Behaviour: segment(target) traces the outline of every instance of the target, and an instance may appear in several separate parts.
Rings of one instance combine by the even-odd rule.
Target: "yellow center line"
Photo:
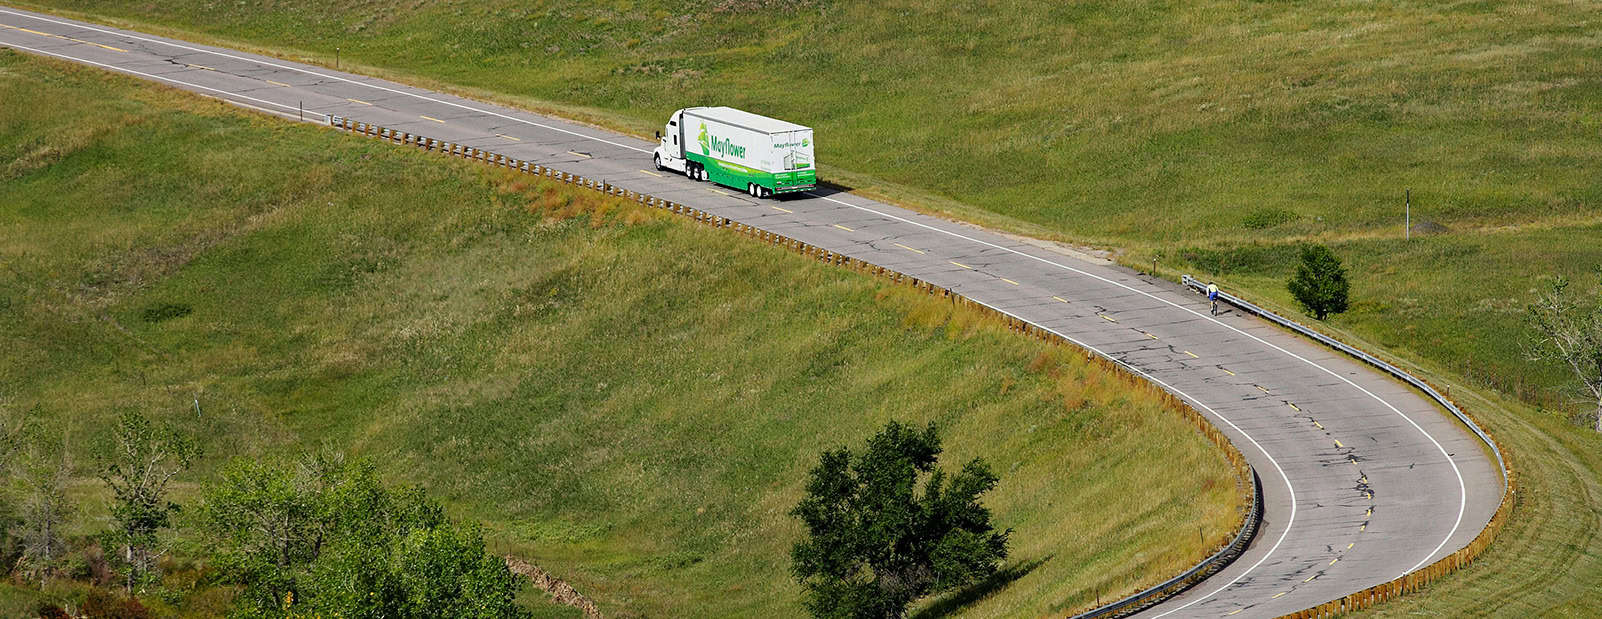
[[[439,123],[445,123],[445,121],[432,117],[424,115],[420,115],[420,118],[431,121]]]
[[[1338,563],[1339,558],[1338,557],[1333,559],[1329,562],[1329,565],[1334,565],[1337,561]]]
[[[1365,517],[1371,517],[1373,512],[1372,508],[1368,508],[1366,512]]]
[[[853,229],[837,224],[833,224],[833,227],[843,230],[848,231],[854,231]]]
[[[1101,314],[1097,315],[1111,322],[1117,323],[1118,321],[1112,317]]]
[[[1226,616],[1232,616],[1241,612],[1245,609],[1243,608],[1239,609],[1237,609],[1228,613],[1226,613]]]
[[[1374,496],[1372,492],[1365,492],[1366,497],[1368,500],[1372,500]]]
[[[107,45],[96,43],[88,43],[104,49],[119,52],[126,53],[127,50]]]
[[[521,141],[521,139],[516,137],[497,133],[496,135],[503,138],[514,141]]]
[[[953,261],[948,261],[950,263],[965,269],[973,269],[970,266],[960,263]]]
[[[732,194],[725,193],[711,188],[707,188],[706,190],[712,193],[724,196],[731,196]]]
[[[770,205],[770,208],[779,211],[786,213],[793,213],[793,211],[779,207]]]
[[[127,50],[111,46],[59,35],[18,27],[2,24],[0,24],[0,27],[16,30],[50,38],[57,38],[83,44],[90,45],[113,51],[126,53]]]
[[[1313,422],[1316,427],[1320,429],[1324,429],[1324,428],[1321,424],[1315,420]]]
[[[1053,296],[1052,298],[1060,302],[1065,303],[1069,303],[1069,301],[1058,296]]]
[[[1018,282],[1005,278],[999,278],[1003,281],[1015,286],[1019,286]]]
[[[1359,526],[1359,531],[1362,532],[1366,530],[1366,522],[1365,524]]]
[[[1366,475],[1364,475],[1360,477],[1360,483],[1368,483],[1368,481],[1366,477]]]
[[[916,249],[899,243],[892,243],[895,245],[904,249],[920,254],[926,254],[923,250]]]
[[[1152,334],[1148,332],[1144,334],[1149,338],[1154,340],[1158,340],[1159,338],[1153,334]]]
[[[1260,390],[1265,393],[1269,393],[1268,389],[1260,385],[1253,385]]]
[[[1286,403],[1292,408],[1297,411],[1300,412],[1301,410],[1296,404],[1287,402],[1289,403]]]
[[[1190,351],[1187,350],[1183,352],[1193,358],[1199,358],[1199,356]]]
[[[1220,370],[1231,376],[1236,376],[1236,373],[1227,369],[1228,368],[1219,367]]]
[[[586,154],[573,151],[566,151],[569,153],[587,159],[592,158],[591,155]]]
[[[1352,549],[1355,545],[1355,542],[1349,543],[1346,549],[1348,550]]]
[[[347,100],[351,102],[363,105],[371,106],[372,104],[368,102],[361,100],[347,97]]]
[[[1289,592],[1279,592],[1271,597],[1271,599],[1276,599],[1283,596],[1287,594]]]
[[[267,83],[282,87],[290,87],[290,84],[280,82],[272,80],[265,80]]]
[[[1317,577],[1317,574],[1313,574],[1315,575],[1311,576],[1304,580],[1304,583],[1309,582]]]
[[[1334,443],[1337,448],[1344,448],[1343,444],[1338,440],[1335,440]]]
[[[658,173],[645,170],[639,170],[641,173],[657,177],[662,177],[662,175]]]

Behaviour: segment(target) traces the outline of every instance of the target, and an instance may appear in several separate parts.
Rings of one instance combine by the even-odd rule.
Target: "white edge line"
[[[904,218],[806,191],[811,196],[1018,255],[1102,281],[1148,297],[1222,326],[1322,370],[1374,399],[1401,417],[1432,442],[1446,459],[1459,480],[1460,505],[1454,526],[1436,548],[1417,564],[1401,574],[1407,574],[1426,564],[1452,537],[1460,526],[1466,507],[1466,485],[1459,468],[1441,444],[1410,417],[1386,401],[1343,376],[1314,362],[1225,323],[1173,302],[1109,279],[1043,258]],[[125,32],[107,30],[80,23],[61,21],[0,8],[2,13],[129,38],[327,78],[451,106],[555,131],[644,153],[648,150],[457,103],[288,65],[284,65],[140,36]],[[97,63],[19,46],[15,47],[160,80],[227,94],[281,107],[287,106],[246,96]]]
[[[299,109],[282,104],[227,91],[124,68],[118,67],[54,52],[8,43],[0,43],[0,46],[9,47],[99,67],[116,72],[134,75],[157,81],[165,82],[227,95],[214,97],[232,103],[240,102],[228,100],[228,97],[237,97],[264,104],[276,106],[298,111]],[[265,112],[282,113],[254,106],[248,106]],[[326,114],[314,111],[310,113],[327,118]]]
[[[1452,537],[1460,526],[1466,509],[1466,485],[1460,470],[1450,455],[1433,436],[1410,417],[1380,397],[1338,373],[1292,352],[1233,326],[1174,302],[1110,279],[1063,264],[1006,247],[881,211],[810,192],[805,193],[811,196],[971,242],[1017,255],[1089,277],[1141,295],[1212,322],[1321,370],[1374,399],[1406,421],[1433,443],[1451,467],[1459,482],[1460,499],[1458,512],[1453,527],[1437,546],[1418,563],[1401,574],[1406,575],[1426,564]],[[1207,599],[1203,597],[1190,604]]]
[[[1181,398],[1201,407],[1242,435],[1268,459],[1286,486],[1290,497],[1290,512],[1284,529],[1276,541],[1258,561],[1231,580],[1208,594],[1153,618],[1163,617],[1203,601],[1232,586],[1271,557],[1287,537],[1294,524],[1297,511],[1295,489],[1284,470],[1273,456],[1254,438],[1227,418],[1198,399],[1192,397],[1181,390],[1135,367],[1077,339],[1048,327],[1040,327],[1076,345],[1091,351],[1155,384],[1159,385]],[[999,313],[1012,315],[1005,311],[978,300],[969,299]],[[1258,498],[1266,505],[1266,500],[1262,497]]]
[[[115,36],[121,36],[201,53],[206,53],[232,59],[326,78],[411,97],[489,115],[508,120],[584,138],[643,153],[652,151],[568,130],[465,105],[418,94],[289,65],[280,64],[262,59],[243,57],[217,51],[194,47],[159,39],[144,37],[125,31],[108,30],[77,22],[67,22],[0,8],[0,13],[9,14],[65,26],[82,28]]]

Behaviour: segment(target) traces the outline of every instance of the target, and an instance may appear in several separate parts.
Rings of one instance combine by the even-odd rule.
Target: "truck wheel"
[[[696,172],[696,165],[692,163],[687,163],[685,167],[685,173],[688,178],[692,180],[698,180],[698,176]]]
[[[653,162],[656,170],[660,171],[664,169],[661,163],[660,155],[653,155]]]
[[[758,197],[755,183],[748,183],[747,194],[753,197]]]

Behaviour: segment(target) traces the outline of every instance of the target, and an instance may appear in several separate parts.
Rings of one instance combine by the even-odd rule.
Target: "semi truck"
[[[809,190],[816,186],[813,131],[808,127],[731,108],[721,107],[687,107],[674,112],[663,130],[657,133],[658,145],[653,154],[656,169],[679,172],[694,180],[708,181],[743,191],[758,198]]]

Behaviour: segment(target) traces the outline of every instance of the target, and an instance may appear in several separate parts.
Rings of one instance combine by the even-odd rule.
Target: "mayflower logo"
[[[725,138],[719,138],[708,133],[706,125],[702,122],[697,140],[701,147],[704,156],[715,152],[720,155],[728,157],[744,158],[746,154],[746,147],[737,145]]]
[[[802,143],[801,143],[803,147],[808,147],[809,145],[809,139],[805,138],[803,138]]]

